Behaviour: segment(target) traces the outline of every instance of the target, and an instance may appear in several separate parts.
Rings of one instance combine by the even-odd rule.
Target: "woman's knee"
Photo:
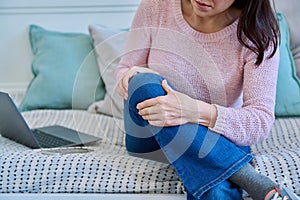
[[[136,104],[145,100],[159,96],[165,95],[165,92],[161,84],[164,79],[163,77],[157,74],[149,73],[139,73],[132,78],[129,83],[128,94],[128,99],[131,106],[136,106]]]
[[[132,78],[129,83],[128,90],[128,99],[124,101],[124,114],[125,128],[129,128],[132,129],[130,126],[135,125],[143,127],[148,125],[148,122],[141,117],[138,113],[138,111],[136,107],[137,104],[145,100],[159,96],[160,96],[164,95],[164,91],[161,85],[161,83],[163,79],[160,75],[151,73],[139,73]]]

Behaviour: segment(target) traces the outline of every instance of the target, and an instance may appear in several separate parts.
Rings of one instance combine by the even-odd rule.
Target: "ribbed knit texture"
[[[182,14],[181,0],[142,0],[134,18],[125,55],[122,58],[116,71],[117,80],[130,66],[145,66],[158,72],[173,84],[177,90],[197,99],[217,105],[218,115],[215,126],[212,130],[226,137],[238,145],[251,145],[266,138],[274,121],[274,111],[276,87],[279,59],[278,50],[274,58],[268,59],[269,51],[265,53],[265,58],[260,66],[255,66],[256,54],[239,43],[236,32],[238,20],[222,30],[210,34],[206,34],[196,31],[187,23]]]

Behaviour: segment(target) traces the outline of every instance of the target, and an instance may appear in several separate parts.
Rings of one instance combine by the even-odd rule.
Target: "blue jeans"
[[[160,127],[152,126],[139,115],[136,106],[139,102],[159,96],[165,95],[165,92],[160,84],[164,78],[159,75],[148,73],[141,73],[134,76],[129,82],[128,95],[128,100],[124,101],[124,118],[126,137],[126,148],[130,154],[156,160],[166,160],[173,166],[186,188],[187,192],[187,199],[223,200],[242,199],[241,190],[232,183],[227,180],[230,176],[241,168],[253,158],[249,153],[250,147],[239,147],[221,135],[214,133],[204,126],[190,123],[178,126],[166,127]]]

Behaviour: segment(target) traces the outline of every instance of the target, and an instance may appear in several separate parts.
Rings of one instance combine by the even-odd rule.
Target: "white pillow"
[[[106,93],[104,99],[100,101],[96,102],[89,106],[89,112],[95,112],[100,113],[112,116],[119,118],[123,118],[123,98],[117,93],[115,89],[116,85],[116,81],[114,76],[114,72],[116,68],[125,49],[125,45],[127,40],[128,34],[128,30],[125,30],[107,27],[100,25],[89,25],[89,32],[94,44],[95,49],[97,61],[101,75],[105,85]]]

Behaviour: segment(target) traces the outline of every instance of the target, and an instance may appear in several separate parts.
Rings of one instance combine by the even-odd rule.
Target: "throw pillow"
[[[90,25],[89,28],[90,35],[93,40],[96,53],[97,61],[101,75],[103,79],[105,86],[107,92],[104,99],[93,104],[89,107],[89,111],[93,112],[97,112],[119,118],[123,118],[123,98],[116,92],[115,88],[117,83],[114,76],[114,72],[119,62],[121,57],[124,52],[126,41],[127,41],[128,31],[127,29],[118,29],[107,27],[100,25]]]
[[[300,5],[300,1],[298,0],[284,0],[286,1],[279,0],[275,0],[273,5],[275,6],[275,10],[278,12],[282,13],[284,15],[288,25],[289,25],[290,43],[291,52],[292,52],[294,58],[296,69],[297,76],[300,77],[300,41],[299,36],[300,28],[299,23],[300,25],[300,14],[298,10],[298,9]],[[269,1],[273,2],[272,0]]]
[[[88,34],[80,33],[67,33],[47,30],[37,25],[30,25],[29,30],[29,35],[32,51],[34,56],[32,64],[32,71],[34,76],[28,87],[24,98],[19,108],[22,111],[37,109],[87,109],[90,104],[103,98],[105,94],[105,90],[103,82],[100,76],[92,42]]]
[[[290,37],[287,23],[283,14],[279,13],[278,12],[277,16],[280,27],[280,44],[279,48],[280,52],[280,59],[278,75],[277,88],[276,100],[275,111],[275,115],[278,117],[285,117],[300,116],[300,81],[296,74],[296,69],[292,54],[290,48]]]

